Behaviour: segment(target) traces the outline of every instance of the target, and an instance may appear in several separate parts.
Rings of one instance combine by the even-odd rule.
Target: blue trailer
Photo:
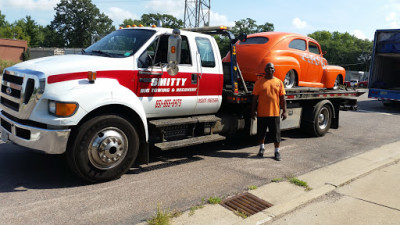
[[[400,102],[400,29],[387,29],[385,30],[376,30],[375,34],[372,57],[369,80],[368,84],[369,92],[368,97],[377,99],[383,102],[385,106],[391,105],[396,102]]]

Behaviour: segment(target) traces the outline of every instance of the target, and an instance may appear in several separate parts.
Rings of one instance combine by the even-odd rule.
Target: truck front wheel
[[[139,138],[135,127],[125,119],[115,115],[102,115],[89,120],[84,123],[75,130],[72,134],[68,149],[66,154],[68,163],[72,170],[79,176],[91,182],[103,182],[117,179],[122,175],[127,172],[136,159],[139,149]]]

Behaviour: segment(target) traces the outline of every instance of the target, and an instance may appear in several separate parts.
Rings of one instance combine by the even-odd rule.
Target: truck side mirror
[[[323,56],[327,54],[327,51],[323,51],[322,56],[323,54]]]
[[[180,35],[180,30],[178,29],[174,29],[173,31],[173,35],[170,36],[168,40],[168,50],[167,61],[168,63],[167,67],[167,71],[169,75],[173,76],[177,74],[179,70],[178,65],[180,63],[181,51],[181,45],[182,39]]]

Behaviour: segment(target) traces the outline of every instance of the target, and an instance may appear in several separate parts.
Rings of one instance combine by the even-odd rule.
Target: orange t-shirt
[[[280,117],[280,101],[279,97],[286,95],[283,83],[280,79],[274,77],[271,79],[267,79],[261,76],[256,82],[254,86],[253,93],[254,95],[258,96],[258,100],[257,115],[259,117]]]

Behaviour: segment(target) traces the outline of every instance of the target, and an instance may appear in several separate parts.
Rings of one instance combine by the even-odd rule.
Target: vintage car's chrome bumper
[[[5,142],[10,141],[18,145],[37,150],[42,151],[49,154],[61,154],[66,151],[67,143],[70,133],[70,129],[55,130],[49,129],[45,129],[24,125],[11,120],[5,116],[0,109],[0,118],[1,124],[0,128],[1,132],[1,140]]]

